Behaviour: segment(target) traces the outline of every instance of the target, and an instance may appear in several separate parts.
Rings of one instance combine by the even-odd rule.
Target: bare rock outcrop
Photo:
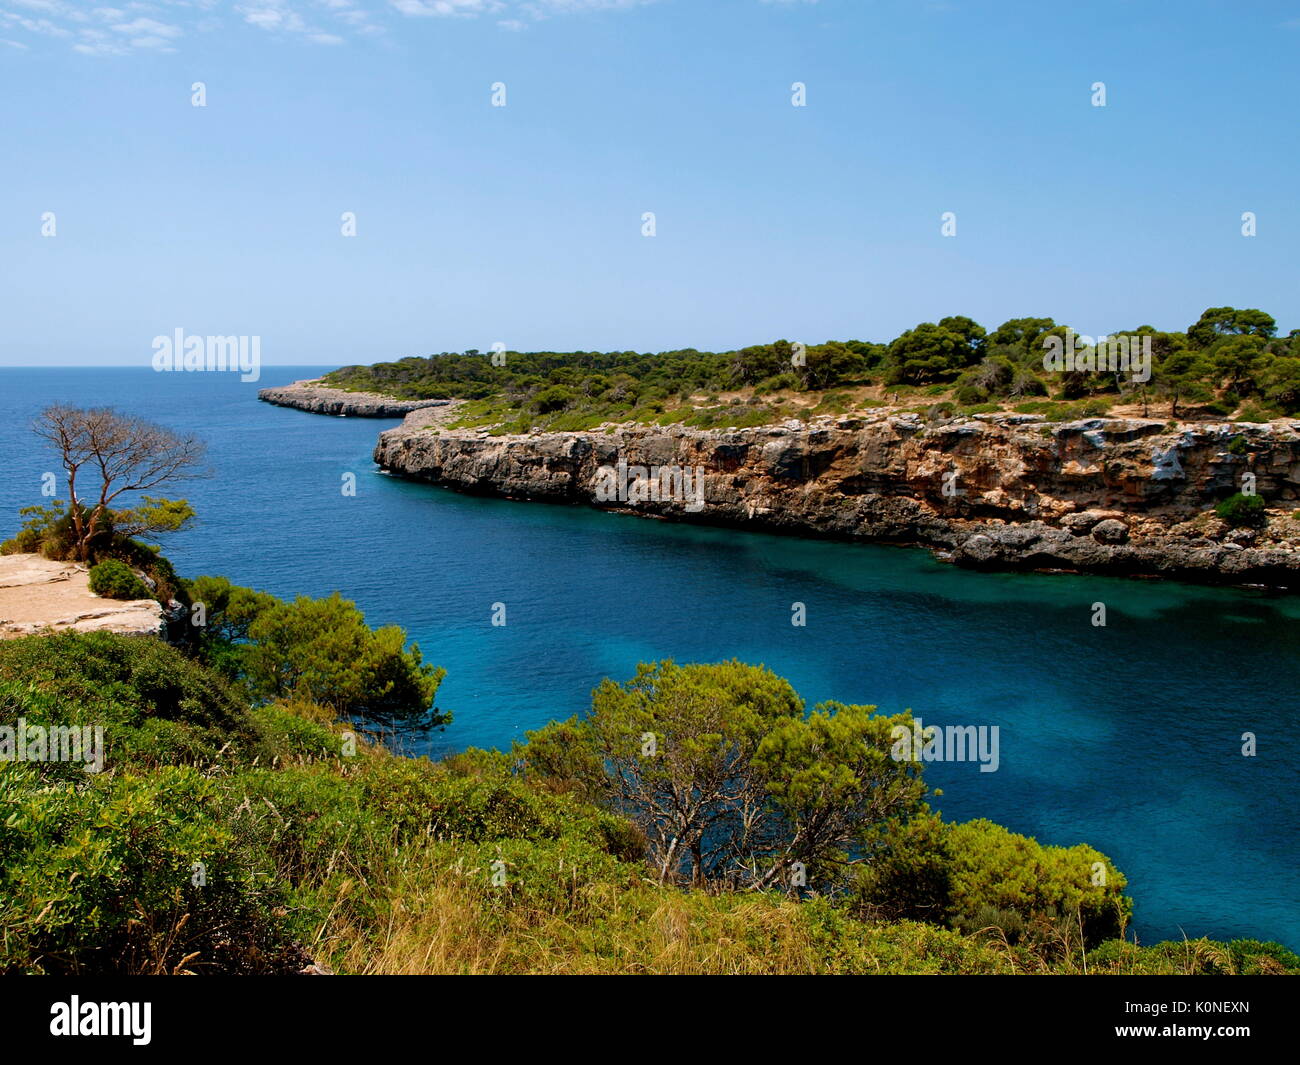
[[[318,380],[303,380],[281,387],[259,389],[258,398],[265,402],[318,414],[338,416],[387,418],[401,418],[413,411],[429,408],[442,408],[449,412],[459,406],[461,401],[442,399],[420,400],[401,400],[375,393],[353,392],[327,387]]]
[[[53,561],[36,554],[0,555],[0,638],[11,638],[49,630],[108,631],[131,635],[162,635],[164,610],[155,599],[125,601],[102,598],[90,592],[87,567],[81,564]]]

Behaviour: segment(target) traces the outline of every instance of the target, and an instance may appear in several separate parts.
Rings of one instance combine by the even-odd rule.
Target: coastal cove
[[[195,528],[168,541],[166,552],[183,574],[216,573],[281,596],[341,592],[358,603],[372,624],[401,624],[447,675],[437,701],[456,718],[421,748],[434,757],[470,746],[506,747],[527,730],[586,709],[590,690],[604,676],[628,678],[639,660],[760,661],[791,681],[805,699],[876,703],[890,713],[910,706],[928,724],[1000,727],[1000,768],[982,775],[975,764],[932,764],[926,778],[945,792],[935,803],[951,819],[985,817],[1051,845],[1088,841],[1113,858],[1131,880],[1137,934],[1145,942],[1188,934],[1275,939],[1300,948],[1300,815],[1289,799],[1300,779],[1295,697],[1287,682],[1300,655],[1300,601],[1243,591],[1105,578],[972,572],[942,565],[920,550],[828,542],[643,520],[578,507],[540,506],[463,495],[383,475],[371,461],[377,435],[398,419],[332,419],[257,402],[257,389],[308,377],[312,367],[267,368],[257,385],[219,374],[155,374],[146,369],[4,370],[0,438],[10,475],[0,485],[0,505],[8,526],[17,526],[17,508],[41,502],[40,474],[53,466],[29,433],[30,420],[48,401],[111,405],[199,435],[209,442],[213,475],[180,489],[200,514]],[[1242,732],[1258,736],[1259,756],[1241,757]],[[491,626],[493,603],[507,604],[508,625]],[[806,605],[806,627],[789,623],[795,601]],[[1095,602],[1107,604],[1107,627],[1091,624]],[[357,476],[355,498],[339,491],[347,473]]]

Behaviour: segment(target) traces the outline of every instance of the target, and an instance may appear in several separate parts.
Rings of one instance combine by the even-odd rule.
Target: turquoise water
[[[456,717],[423,748],[434,756],[473,745],[501,746],[553,718],[581,712],[602,676],[629,677],[638,661],[663,658],[762,662],[790,680],[809,703],[831,698],[915,711],[928,723],[1000,726],[999,771],[981,774],[975,764],[929,764],[926,778],[945,792],[936,803],[950,819],[985,817],[1053,844],[1092,843],[1128,874],[1140,940],[1201,935],[1277,939],[1300,949],[1300,817],[1294,797],[1300,780],[1295,671],[1300,655],[1300,601],[1245,592],[1097,578],[972,573],[937,564],[923,551],[843,544],[680,526],[581,509],[473,498],[381,475],[370,460],[375,438],[389,420],[325,418],[257,403],[255,389],[313,375],[302,367],[267,370],[258,385],[217,374],[155,374],[147,370],[0,370],[0,521],[16,526],[18,507],[40,502],[40,473],[56,468],[27,428],[44,403],[111,404],[203,436],[210,444],[211,476],[184,486],[201,520],[165,547],[183,574],[211,572],[285,596],[340,591],[363,607],[371,624],[399,623],[448,674],[437,700]],[[1258,736],[1258,757],[1241,757],[1241,735]],[[791,626],[791,603],[806,603],[807,627]],[[506,603],[507,626],[489,624],[495,602]],[[1091,625],[1094,602],[1107,606],[1107,627]],[[355,499],[341,495],[342,474],[358,478]]]

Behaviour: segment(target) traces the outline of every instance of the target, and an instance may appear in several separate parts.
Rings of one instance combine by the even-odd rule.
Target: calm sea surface
[[[1051,844],[1091,843],[1113,858],[1129,878],[1141,941],[1199,935],[1277,939],[1300,950],[1300,742],[1296,672],[1300,657],[1300,601],[1242,592],[1098,578],[976,574],[940,565],[922,551],[828,543],[681,526],[579,509],[471,498],[381,475],[370,460],[377,433],[396,421],[327,418],[257,403],[256,389],[315,375],[313,367],[268,368],[257,385],[223,374],[161,374],[135,369],[0,370],[0,524],[8,536],[21,506],[40,502],[40,474],[58,469],[28,427],[46,402],[116,406],[206,438],[212,474],[167,494],[187,496],[200,513],[196,527],[169,540],[164,549],[183,574],[217,573],[282,596],[339,592],[359,603],[371,624],[402,624],[429,660],[449,670],[437,701],[456,716],[424,748],[434,756],[471,746],[504,746],[530,729],[587,708],[591,689],[606,675],[624,679],[646,660],[708,661],[731,657],[766,665],[789,679],[809,703],[831,698],[915,711],[927,724],[999,725],[1001,768],[983,775],[974,764],[930,764],[926,778],[944,791],[936,803],[950,819],[988,818]],[[1258,757],[1241,757],[1242,732],[1258,736]],[[789,623],[794,601],[807,604],[806,628]],[[1107,627],[1090,624],[1095,601],[1107,604]],[[496,601],[507,606],[507,626],[489,624]],[[345,473],[356,474],[356,498],[340,493]]]

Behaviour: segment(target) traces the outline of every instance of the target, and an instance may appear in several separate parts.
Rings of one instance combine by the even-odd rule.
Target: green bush
[[[1271,421],[1274,416],[1273,412],[1256,403],[1246,403],[1241,408],[1234,420],[1238,422],[1262,424]]]
[[[287,971],[301,963],[276,912],[284,891],[275,881],[257,877],[231,831],[217,817],[215,785],[191,769],[165,766],[145,776],[128,773],[97,776],[79,788],[45,786],[31,765],[0,763],[0,807],[6,823],[0,844],[0,973],[102,974],[216,970],[228,972]]]
[[[0,723],[13,725],[19,716],[34,724],[102,726],[108,766],[150,767],[181,762],[206,766],[250,756],[258,734],[225,680],[162,641],[103,632],[32,636],[0,642]],[[40,763],[42,774],[70,777],[75,770],[59,762]]]
[[[50,506],[31,506],[20,509],[19,513],[25,520],[16,535],[0,544],[0,554],[35,553],[41,552],[44,545],[53,528],[65,516],[66,506],[62,501],[54,500]]]
[[[1131,912],[1131,901],[1122,893],[1127,881],[1104,856],[1085,844],[1070,848],[1047,847],[986,820],[950,825],[927,813],[891,830],[882,839],[877,857],[859,878],[854,902],[858,912],[892,919],[918,919],[952,927],[968,935],[995,928],[1009,941],[1051,942],[1062,929],[1077,936],[1080,926],[1087,943],[1096,943],[1121,934]]]
[[[795,389],[798,384],[798,380],[794,373],[786,372],[765,379],[757,384],[754,389],[754,395],[759,396],[766,395],[778,391]]]
[[[566,409],[574,404],[578,397],[574,390],[565,386],[555,385],[541,391],[534,398],[531,404],[533,409],[542,414],[552,413]]]
[[[1123,893],[1127,879],[1099,852],[1084,844],[1069,848],[1045,847],[1032,838],[1019,835],[984,819],[951,826],[946,837],[952,853],[951,879],[952,925],[968,933],[993,924],[1010,934],[1036,924],[1045,936],[1054,934],[1060,921],[1069,929],[1081,925],[1086,943],[1097,943],[1121,934],[1131,914],[1132,903]]]
[[[1228,949],[1232,957],[1234,973],[1242,975],[1266,975],[1284,972],[1293,973],[1300,972],[1300,956],[1278,943],[1253,940],[1235,940],[1228,943]]]
[[[342,756],[342,736],[322,720],[314,720],[304,715],[305,708],[274,704],[254,708],[250,713],[251,722],[258,735],[257,748],[264,761],[308,761],[320,759],[335,759]]]
[[[1145,947],[1119,940],[1108,941],[1088,952],[1086,960],[1089,971],[1095,973],[1119,973],[1137,975],[1267,975],[1300,974],[1300,957],[1278,943],[1249,940],[1236,940],[1226,944],[1202,938],[1178,942],[1166,941]]]
[[[89,573],[89,585],[92,592],[103,597],[124,600],[137,600],[153,598],[148,588],[126,564],[115,559],[107,559],[92,566]]]
[[[1266,506],[1262,496],[1237,493],[1216,504],[1215,511],[1218,517],[1234,527],[1261,527],[1267,522]]]

